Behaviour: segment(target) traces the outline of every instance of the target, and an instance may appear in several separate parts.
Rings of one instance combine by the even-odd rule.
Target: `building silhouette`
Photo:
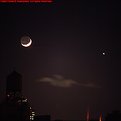
[[[39,115],[34,117],[36,118],[33,120],[38,121],[51,121],[51,116],[49,115]]]
[[[105,121],[121,121],[121,112],[118,110],[117,110],[113,111],[113,112],[108,114],[105,119]]]
[[[13,97],[21,97],[22,95],[22,76],[18,73],[15,71],[14,71],[9,75],[7,76],[6,85],[6,95],[8,98]]]
[[[0,121],[29,121],[34,120],[34,116],[35,114],[29,104],[27,99],[23,97],[22,92],[22,77],[18,72],[14,71],[9,75],[7,76],[6,85],[6,97],[2,102],[0,105]]]

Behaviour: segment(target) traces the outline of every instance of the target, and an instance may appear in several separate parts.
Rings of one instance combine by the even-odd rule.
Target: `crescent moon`
[[[30,42],[26,44],[21,43],[21,45],[25,47],[29,47],[32,43],[32,40],[30,39],[29,38]]]

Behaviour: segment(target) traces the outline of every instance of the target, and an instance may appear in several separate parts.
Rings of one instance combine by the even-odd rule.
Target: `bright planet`
[[[20,42],[21,40],[21,45],[24,47],[29,47],[32,43],[32,41],[30,37],[28,36],[25,36],[21,37],[21,38]]]
[[[101,53],[104,55],[105,55],[105,52]]]

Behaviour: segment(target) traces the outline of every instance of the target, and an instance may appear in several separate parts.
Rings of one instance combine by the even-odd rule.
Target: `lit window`
[[[23,99],[22,102],[27,102],[27,99]]]
[[[9,93],[7,96],[8,97],[10,97]]]

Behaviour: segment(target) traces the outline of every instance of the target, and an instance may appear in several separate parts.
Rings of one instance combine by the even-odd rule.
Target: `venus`
[[[104,55],[105,55],[105,52],[101,53]]]
[[[21,45],[24,47],[29,47],[32,43],[32,41],[30,37],[28,36],[23,36],[20,41],[21,41]]]

